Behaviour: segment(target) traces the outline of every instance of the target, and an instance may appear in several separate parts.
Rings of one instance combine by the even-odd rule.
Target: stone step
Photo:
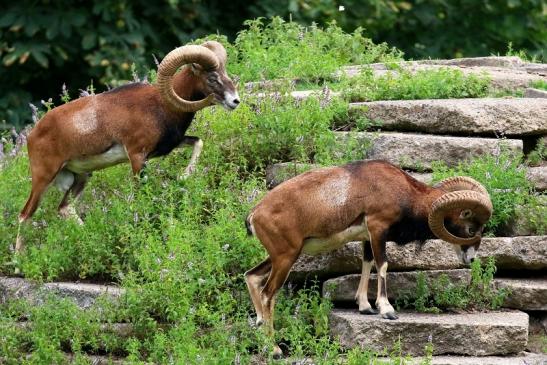
[[[456,69],[461,71],[466,75],[473,75],[481,77],[485,75],[489,77],[492,88],[501,90],[512,91],[519,89],[525,88],[536,82],[547,80],[547,64],[542,64],[526,63],[512,59],[490,58],[470,58],[462,61],[462,59],[444,60],[428,60],[400,62],[397,65],[411,72],[444,69]],[[357,65],[344,67],[335,75],[339,78],[342,73],[350,77],[355,77],[363,68],[368,67],[372,68],[375,76],[381,76],[389,72],[396,73],[393,69],[392,64],[388,65],[380,63],[368,65]]]
[[[493,281],[497,288],[505,288],[511,290],[509,295],[503,304],[503,307],[512,308],[529,311],[536,310],[543,311],[547,311],[547,274],[541,277],[525,278],[497,278]]]
[[[476,255],[484,260],[489,256],[495,257],[497,269],[504,270],[547,270],[547,236],[524,236],[522,237],[508,237],[484,238]],[[404,245],[398,245],[393,242],[388,242],[386,251],[389,264],[388,271],[431,270],[446,270],[462,268],[466,267],[454,250],[452,245],[438,239],[436,240],[427,240],[421,245],[415,242]],[[301,255],[293,267],[289,279],[295,281],[301,281],[317,277],[322,280],[348,274],[361,273],[362,248],[360,242],[351,242],[337,250],[315,256]]]
[[[361,276],[360,274],[351,274],[327,280],[323,284],[323,296],[330,298],[334,302],[355,302],[355,297]],[[387,272],[387,294],[390,299],[395,299],[410,293],[415,292],[418,275],[418,271],[398,272]],[[456,269],[454,270],[439,270],[423,271],[427,283],[430,284],[442,275],[446,275],[451,283],[458,284],[468,284],[471,280],[471,271],[468,269]],[[369,284],[368,297],[370,302],[373,303],[377,292],[377,274],[371,274]]]
[[[430,170],[434,161],[442,161],[449,166],[455,166],[459,163],[477,156],[499,154],[501,148],[506,148],[511,153],[515,155],[522,153],[523,144],[522,140],[512,139],[479,138],[473,137],[458,137],[389,132],[335,132],[336,145],[333,152],[341,156],[350,152],[353,159],[383,159],[402,167],[414,170]]]
[[[459,314],[399,313],[399,319],[395,320],[382,319],[379,315],[361,315],[355,310],[347,310],[337,309],[332,311],[329,317],[330,321],[330,332],[333,337],[339,339],[342,347],[347,349],[359,346],[377,351],[381,351],[401,339],[403,352],[415,355],[424,355],[424,348],[430,339],[433,346],[433,355],[439,355],[445,354],[479,356],[515,354],[524,350],[526,346],[528,337],[528,314],[518,311],[511,311]]]
[[[266,183],[268,190],[291,178],[309,170],[320,167],[320,166],[312,164],[288,162],[271,165],[266,169]],[[526,175],[537,191],[543,191],[547,190],[547,165],[543,166],[535,167],[528,167]],[[410,175],[420,181],[429,185],[432,183],[432,173],[427,173],[409,172]]]
[[[378,123],[382,130],[421,132],[435,134],[450,134],[469,135],[474,134],[494,136],[506,135],[511,136],[547,135],[547,99],[521,98],[481,98],[476,99],[397,100],[356,103],[350,104],[350,115],[352,119],[365,118]]]
[[[494,285],[498,288],[505,288],[511,290],[502,307],[528,311],[535,310],[547,311],[547,276],[542,277],[522,278],[494,278]],[[334,302],[355,302],[355,297],[361,276],[360,274],[350,274],[327,280],[323,283],[323,295],[330,298]],[[394,272],[387,271],[388,297],[392,300],[416,291],[418,271]],[[471,273],[469,269],[456,269],[452,270],[438,270],[422,271],[428,284],[437,280],[442,275],[446,275],[451,283],[457,284],[461,283],[468,284],[471,280]],[[377,290],[377,274],[371,274],[368,295],[369,301],[374,302]]]
[[[517,355],[509,356],[485,356],[481,357],[475,356],[433,356],[430,362],[423,362],[427,359],[421,358],[414,358],[403,364],[408,365],[421,365],[425,363],[433,365],[547,365],[547,355],[524,352]],[[394,363],[387,359],[379,358],[375,364],[376,365],[390,365]]]
[[[532,88],[526,88],[524,93],[524,97],[529,98],[547,98],[547,90],[544,90]]]
[[[40,285],[25,279],[13,277],[0,277],[0,304],[4,303],[12,299],[26,299],[33,303],[40,304],[48,294],[54,294],[64,298],[70,298],[80,307],[85,309],[91,307],[100,296],[106,296],[114,299],[119,297],[124,293],[123,289],[116,286],[96,284],[63,282],[47,283]]]

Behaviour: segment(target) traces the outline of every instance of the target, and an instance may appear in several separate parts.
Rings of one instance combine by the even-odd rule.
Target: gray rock
[[[547,269],[547,236],[529,236],[525,237],[512,237],[484,238],[476,255],[483,260],[490,256],[495,257],[497,269],[534,270],[542,270]],[[448,270],[466,267],[454,250],[452,245],[440,240],[427,240],[421,245],[417,243],[411,243],[401,246],[391,242],[387,243],[386,252],[389,264],[388,272],[397,271],[420,270]],[[362,252],[361,243],[357,242],[351,242],[337,250],[316,256],[301,255],[293,267],[289,278],[294,281],[300,281],[317,277],[322,280],[342,275],[360,273]]]
[[[528,339],[528,316],[525,312],[513,311],[461,314],[441,314],[399,313],[399,320],[387,320],[375,315],[361,315],[355,310],[333,310],[330,316],[330,331],[332,336],[339,339],[342,347],[347,349],[359,346],[380,351],[401,339],[403,352],[415,355],[423,355],[424,348],[430,337],[433,347],[434,355],[446,354],[480,356],[514,354],[524,350]]]
[[[380,122],[382,130],[388,130],[422,132],[436,134],[458,134],[505,135],[519,136],[524,135],[542,135],[547,133],[547,100],[523,98],[482,98],[478,99],[401,100],[354,103],[349,106],[353,118],[365,117],[371,120]]]
[[[547,165],[544,166],[534,167],[529,168],[526,175],[527,177],[538,191],[547,191]]]
[[[339,277],[328,280],[323,283],[323,295],[328,297],[335,302],[355,302],[355,297],[361,276],[360,274],[353,274]],[[394,299],[404,295],[415,291],[418,275],[418,271],[398,272],[387,272],[387,293],[389,298]],[[471,278],[469,269],[457,269],[455,270],[439,270],[423,271],[427,284],[439,279],[442,275],[446,275],[451,283],[469,283]],[[377,274],[371,274],[369,285],[368,297],[370,302],[373,303],[376,297],[377,289]]]
[[[524,93],[524,97],[527,98],[547,98],[547,91],[533,88],[526,88]]]
[[[30,281],[20,278],[0,277],[0,304],[5,303],[9,300],[16,299],[26,299],[32,303],[37,304],[42,303],[47,296],[53,294],[65,298],[70,298],[80,307],[85,309],[91,307],[100,296],[103,296],[114,299],[120,297],[123,293],[123,289],[116,286],[95,284],[75,283],[65,283],[61,282],[55,283],[48,283],[41,285],[36,284]]]
[[[511,356],[483,356],[479,357],[471,356],[433,356],[430,363],[432,365],[547,365],[547,355],[524,352]],[[404,363],[407,365],[420,365],[424,364],[424,358],[414,358],[409,361]],[[386,365],[391,364],[390,360],[385,357]],[[384,364],[381,357],[379,360],[379,364]]]
[[[526,64],[518,57],[514,56],[488,56],[486,57],[458,58],[454,59],[440,60],[422,60],[418,62],[425,64],[446,65],[468,67],[504,67],[508,68],[521,67]]]
[[[533,310],[547,311],[547,276],[542,277],[532,278],[496,278],[494,282],[497,288],[502,288],[509,289],[511,292],[503,304],[504,307],[524,310],[528,311]]]
[[[59,282],[56,283],[47,283],[42,286],[41,290],[44,292],[53,293],[64,298],[69,298],[75,301],[78,306],[85,309],[91,307],[100,296],[103,295],[112,298],[119,298],[124,290],[116,286],[95,284]]]
[[[335,132],[337,142],[335,153],[339,155],[349,155],[353,159],[384,159],[401,167],[416,170],[430,170],[434,161],[442,161],[449,166],[454,166],[466,160],[483,155],[495,155],[500,153],[500,149],[505,148],[515,155],[522,152],[523,144],[522,140],[508,139],[457,137],[388,132]]]

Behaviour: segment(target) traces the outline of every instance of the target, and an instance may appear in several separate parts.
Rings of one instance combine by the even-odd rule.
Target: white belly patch
[[[366,216],[363,223],[364,224],[360,225],[351,226],[340,232],[330,235],[332,236],[317,238],[315,237],[304,240],[304,244],[302,252],[309,255],[316,255],[327,252],[332,251],[341,247],[347,243],[353,241],[361,241],[370,240],[368,229],[366,223]]]
[[[112,166],[123,162],[127,162],[128,160],[127,154],[124,147],[119,144],[115,144],[107,151],[101,154],[68,161],[66,165],[66,169],[78,173],[90,172]]]

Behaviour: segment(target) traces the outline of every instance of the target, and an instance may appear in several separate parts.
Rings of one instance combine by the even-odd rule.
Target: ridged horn
[[[173,76],[180,67],[186,64],[192,63],[196,63],[202,66],[206,70],[213,70],[219,68],[219,62],[215,54],[209,49],[205,47],[197,45],[188,45],[179,47],[168,53],[159,65],[156,84],[163,99],[175,110],[181,112],[195,112],[213,104],[215,99],[212,94],[201,100],[197,101],[189,101],[184,99],[177,95],[173,89],[172,84]]]
[[[445,179],[435,185],[433,187],[442,189],[448,192],[463,190],[469,190],[478,192],[484,194],[485,196],[489,196],[487,191],[482,184],[475,180],[469,177],[463,176],[458,176]]]
[[[461,245],[472,245],[478,243],[481,238],[480,233],[473,237],[465,238],[455,236],[448,231],[444,224],[444,219],[450,211],[468,209],[475,213],[477,220],[483,224],[487,222],[491,215],[493,210],[492,204],[488,195],[476,191],[466,190],[460,190],[447,193],[443,195],[433,203],[431,213],[429,214],[428,221],[431,231],[439,238],[451,243]]]

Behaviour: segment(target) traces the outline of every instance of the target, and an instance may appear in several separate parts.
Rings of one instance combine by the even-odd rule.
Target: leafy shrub
[[[448,167],[442,163],[433,164],[433,181],[439,181],[448,177],[461,175],[471,177],[483,184],[488,191],[493,204],[494,211],[492,216],[486,226],[486,232],[493,233],[515,215],[517,207],[536,201],[537,197],[533,194],[533,190],[529,181],[526,177],[526,166],[520,164],[522,157],[515,157],[515,155],[504,150],[503,145],[503,141],[500,141],[501,151],[494,155],[485,155],[460,164],[455,167]]]
[[[486,76],[466,75],[460,70],[445,68],[434,70],[420,70],[414,73],[403,67],[397,68],[396,72],[389,72],[381,76],[375,76],[371,68],[366,67],[355,77],[349,78],[340,86],[343,96],[350,101],[400,100],[417,99],[473,98],[486,96],[489,86],[490,79]]]
[[[468,309],[496,309],[500,308],[506,297],[510,294],[506,288],[496,289],[493,282],[494,274],[496,272],[495,261],[492,257],[489,257],[483,266],[480,259],[475,259],[471,264],[471,278],[470,283],[466,284],[460,283],[452,283],[446,274],[442,274],[439,278],[428,284],[425,274],[421,272],[418,273],[416,284],[416,289],[411,293],[407,293],[400,296],[397,300],[397,305],[408,308],[413,308],[420,312],[432,312],[437,313],[443,310]]]

